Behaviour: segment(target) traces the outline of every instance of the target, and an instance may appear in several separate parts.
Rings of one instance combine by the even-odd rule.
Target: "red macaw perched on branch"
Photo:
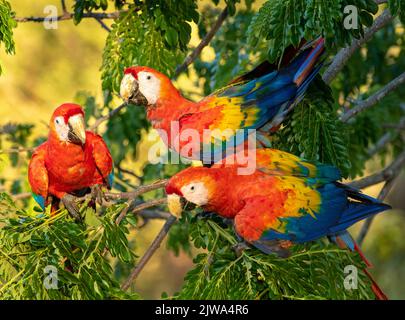
[[[147,117],[155,129],[163,130],[166,134],[162,137],[167,146],[174,150],[184,157],[196,160],[201,160],[205,163],[213,163],[219,153],[221,158],[225,150],[229,146],[228,142],[232,142],[233,148],[245,142],[249,133],[248,128],[258,130],[256,137],[262,144],[269,146],[268,136],[269,132],[277,128],[291,109],[302,99],[309,85],[321,68],[320,58],[324,50],[324,39],[320,38],[316,41],[305,45],[297,56],[298,48],[289,48],[281,61],[281,68],[267,62],[263,63],[250,72],[237,78],[228,85],[197,102],[190,101],[183,97],[167,76],[151,68],[138,66],[125,69],[124,76],[121,83],[120,94],[125,101],[135,104],[141,104],[147,106]],[[172,142],[173,136],[172,131],[173,122],[177,123],[180,136],[189,128],[198,131],[199,139],[192,149],[183,147],[190,144],[191,137],[182,139],[177,143]],[[223,136],[204,135],[204,130],[219,130],[223,131]],[[243,130],[243,134],[237,135],[238,130]]]
[[[84,113],[80,105],[67,103],[60,106],[54,111],[50,122],[48,140],[39,146],[33,154],[29,164],[28,177],[35,199],[44,211],[48,204],[52,204],[51,214],[58,209],[60,199],[75,218],[79,218],[78,209],[74,201],[74,195],[85,194],[90,188],[93,196],[99,199],[101,195],[101,186],[111,187],[113,165],[111,156],[108,148],[101,137],[89,131],[85,131]]]
[[[190,203],[200,206],[205,210],[215,212],[223,217],[233,219],[236,233],[248,243],[267,253],[276,253],[283,257],[288,255],[288,246],[294,243],[300,243],[314,240],[327,236],[339,245],[359,252],[364,261],[369,264],[346,229],[358,221],[388,209],[391,207],[335,180],[340,179],[339,171],[331,166],[308,162],[288,153],[272,149],[258,149],[256,157],[256,169],[252,175],[238,175],[238,165],[219,164],[212,167],[190,167],[173,176],[169,181],[166,187],[169,209],[173,215],[179,216],[185,204]],[[387,298],[365,269],[367,274],[373,282],[373,290],[379,299]]]

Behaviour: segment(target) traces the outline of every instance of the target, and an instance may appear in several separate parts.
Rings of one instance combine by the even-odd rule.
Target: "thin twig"
[[[138,276],[153,255],[160,246],[162,242],[168,233],[170,229],[177,219],[173,216],[170,216],[167,220],[157,236],[152,243],[148,249],[139,261],[136,267],[134,268],[129,276],[122,285],[121,289],[125,291],[128,290],[132,283]]]
[[[372,217],[367,218],[364,222],[357,238],[357,243],[360,247],[361,246],[368,232],[373,221],[375,216],[370,216]],[[388,194],[389,192],[392,188],[394,184],[397,177],[397,175],[395,175],[386,181],[377,198],[381,201],[383,201]]]
[[[109,200],[130,199],[135,198],[147,192],[161,188],[162,188],[166,185],[167,181],[168,180],[159,180],[151,184],[139,186],[135,191],[129,192],[114,193],[108,192],[110,193],[105,193],[106,198],[111,199]]]
[[[62,11],[65,13],[69,12],[67,10],[67,9],[66,5],[65,0],[61,0]]]
[[[376,153],[383,149],[392,141],[393,135],[391,132],[387,132],[371,147],[367,150],[367,154],[369,158],[373,157]]]
[[[395,177],[400,169],[405,165],[405,151],[403,151],[392,163],[382,170],[376,173],[361,179],[351,182],[349,185],[356,188],[361,189],[384,181],[388,181]]]
[[[120,214],[117,218],[115,222],[118,225],[127,214],[129,212],[133,213],[135,215],[144,210],[147,209],[157,206],[162,205],[166,203],[166,198],[159,198],[161,199],[156,199],[145,202],[142,203],[134,207],[133,206],[135,202],[135,199],[130,199],[130,203],[128,205]]]
[[[32,197],[32,193],[28,192],[24,192],[22,193],[11,195],[11,196],[14,201],[19,200],[20,200]]]
[[[218,18],[211,30],[206,34],[199,44],[191,53],[191,54],[187,56],[182,64],[177,67],[175,71],[174,78],[177,78],[179,74],[186,70],[189,65],[194,62],[194,61],[200,54],[203,49],[207,46],[218,31],[222,25],[226,18],[228,14],[228,8],[226,7],[221,13]]]
[[[91,131],[95,131],[101,123],[109,119],[119,113],[121,109],[122,109],[128,104],[125,102],[121,104],[121,105],[114,109],[109,112],[108,114],[97,119],[96,121],[90,128]]]
[[[55,21],[55,20],[59,21],[63,21],[73,19],[74,15],[73,13],[65,12],[63,13],[65,14],[53,17],[36,16],[24,17],[15,17],[14,20],[19,23],[24,22],[34,22]],[[124,11],[118,11],[109,13],[101,12],[84,12],[82,18],[105,19],[114,19],[118,18],[121,13],[126,12]]]
[[[401,74],[386,85],[375,93],[366,99],[362,101],[357,102],[355,107],[350,109],[341,115],[339,119],[343,122],[347,122],[350,119],[355,116],[359,113],[376,104],[382,99],[389,93],[394,90],[398,87],[405,82],[405,72]]]
[[[393,18],[391,14],[387,8],[379,17],[377,17],[371,27],[366,29],[364,33],[364,36],[360,39],[353,40],[350,46],[347,47],[340,50],[334,58],[332,62],[324,73],[323,75],[323,79],[326,83],[330,83],[337,75],[342,69],[346,63],[353,54],[358,49],[365,43],[370,40],[375,33],[381,29],[390,22]]]
[[[127,169],[122,168],[119,164],[117,164],[115,165],[117,169],[121,172],[132,176],[138,179],[142,178],[141,177],[133,172],[134,171],[131,171]]]
[[[172,215],[169,213],[164,211],[153,209],[155,210],[142,210],[138,215],[144,219],[144,220],[155,219],[161,219],[165,220],[169,219]]]
[[[111,29],[104,23],[102,19],[98,18],[95,18],[96,21],[100,24],[102,28],[106,30],[107,32],[111,32]]]
[[[35,149],[33,148],[26,148],[21,147],[17,148],[13,148],[4,150],[0,150],[0,154],[7,154],[18,153],[27,152],[31,152]]]

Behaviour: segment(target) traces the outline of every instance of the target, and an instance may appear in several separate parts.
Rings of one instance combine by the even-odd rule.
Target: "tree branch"
[[[61,21],[69,20],[73,19],[74,15],[73,13],[70,13],[66,11],[64,14],[58,16],[52,17],[46,16],[48,17],[41,16],[19,17],[15,17],[14,20],[19,23],[24,22],[41,22],[54,20]],[[87,12],[83,13],[83,17],[82,18],[105,19],[114,19],[118,18],[121,13],[122,13],[126,11],[117,11],[115,12],[108,13],[102,12]]]
[[[330,83],[334,79],[357,49],[358,49],[365,43],[371,39],[374,34],[381,29],[390,22],[393,18],[391,14],[387,8],[379,17],[375,19],[373,25],[365,30],[364,35],[361,39],[357,39],[352,41],[351,45],[347,47],[340,50],[334,58],[332,62],[324,73],[323,75],[323,79],[326,83]]]
[[[26,148],[20,147],[18,148],[13,148],[5,150],[0,150],[0,154],[10,154],[15,153],[30,152],[34,150],[34,148]]]
[[[360,247],[361,246],[367,234],[374,219],[375,215],[366,219],[364,222],[357,238],[357,243]],[[381,201],[385,199],[389,192],[392,188],[394,184],[397,177],[397,175],[394,176],[390,178],[392,179],[387,180],[380,192],[377,198]]]
[[[358,180],[349,183],[350,186],[360,189],[385,181],[388,181],[392,179],[397,175],[399,171],[405,164],[405,151],[403,151],[391,164],[379,172]]]
[[[366,99],[362,101],[357,102],[355,107],[350,109],[341,115],[339,119],[343,122],[347,122],[350,119],[355,116],[359,113],[372,106],[379,102],[382,99],[389,93],[394,90],[403,83],[405,82],[405,72],[401,74],[386,85],[375,93]]]
[[[26,199],[32,197],[32,193],[30,192],[25,192],[21,193],[12,195],[11,196],[14,201],[19,200]]]
[[[111,32],[111,29],[101,20],[103,19],[97,18],[94,19],[100,24],[102,28],[106,30],[107,32]]]
[[[166,220],[170,218],[172,215],[169,213],[164,211],[158,210],[150,210],[146,209],[148,210],[142,210],[138,215],[144,219],[146,220],[153,219],[162,219]]]
[[[134,173],[134,172],[127,169],[122,168],[120,165],[121,164],[115,164],[115,166],[118,170],[119,171],[125,174],[127,174],[134,177],[134,178],[138,179],[142,178],[141,177]]]
[[[109,199],[113,200],[126,199],[132,199],[137,197],[147,192],[161,188],[165,186],[168,180],[160,180],[148,185],[142,185],[140,186],[135,190],[131,192],[111,193],[105,193],[105,196]]]
[[[175,71],[174,78],[177,78],[182,72],[186,70],[189,65],[194,62],[194,61],[200,54],[203,49],[207,46],[218,31],[222,25],[228,15],[228,8],[226,7],[221,13],[218,18],[211,30],[206,34],[199,44],[193,51],[190,55],[186,57],[183,63],[177,67]]]
[[[62,11],[65,13],[67,13],[67,9],[66,5],[65,0],[61,0]]]
[[[134,207],[135,199],[131,199],[130,203],[128,205],[120,214],[117,218],[115,222],[117,224],[119,224],[129,211],[136,215],[137,214],[142,211],[150,208],[164,204],[167,202],[166,198],[162,198],[158,199],[155,199],[150,201],[144,202]]]
[[[95,131],[101,123],[109,119],[121,111],[127,104],[126,102],[125,102],[121,104],[121,105],[114,109],[109,112],[108,114],[97,119],[95,123],[89,128],[91,131]]]
[[[125,291],[128,290],[132,283],[138,276],[153,255],[160,246],[162,242],[168,233],[170,229],[177,219],[173,216],[170,216],[166,221],[164,225],[157,236],[152,243],[148,249],[139,261],[136,267],[134,268],[129,276],[122,285],[121,289]]]

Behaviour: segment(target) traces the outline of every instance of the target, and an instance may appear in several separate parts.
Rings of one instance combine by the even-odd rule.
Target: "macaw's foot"
[[[238,258],[239,257],[240,257],[245,250],[250,249],[250,247],[248,243],[244,241],[241,241],[232,246],[232,248],[235,252]]]
[[[91,194],[92,200],[101,205],[103,204],[103,200],[105,200],[105,196],[103,191],[101,185],[93,185],[91,188]]]
[[[77,221],[81,221],[82,220],[80,214],[79,207],[77,206],[76,199],[78,199],[74,196],[70,194],[65,194],[61,199],[61,200],[65,207],[68,211],[71,216]]]
[[[293,242],[289,240],[281,240],[280,239],[279,244],[282,249],[286,249],[287,250],[293,246]]]

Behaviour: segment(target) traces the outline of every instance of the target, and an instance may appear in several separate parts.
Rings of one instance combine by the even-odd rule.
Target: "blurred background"
[[[100,71],[103,49],[108,34],[95,19],[85,19],[76,27],[71,20],[59,21],[57,29],[46,30],[41,23],[20,23],[14,31],[14,37],[16,44],[16,54],[11,57],[0,50],[0,57],[3,73],[0,77],[0,127],[9,124],[27,124],[32,133],[27,138],[32,146],[40,142],[37,138],[46,136],[47,124],[54,109],[62,103],[67,102],[79,101],[84,94],[94,96],[98,104],[102,105],[104,99],[101,88]],[[364,251],[374,265],[371,272],[390,298],[405,299],[405,199],[405,177],[403,170],[386,200],[394,209],[378,215],[373,223],[364,243]],[[192,266],[192,256],[181,251],[177,256],[163,246],[146,267],[134,286],[144,298],[159,298],[164,291],[171,295],[180,288],[185,274]],[[16,155],[0,153],[0,190],[11,190],[16,194],[29,191],[26,175],[27,173],[26,162],[28,153],[22,152]],[[141,177],[146,163],[148,146],[153,143],[145,130],[138,145],[136,157],[127,156],[124,160],[122,166],[131,170]],[[31,1],[11,0],[10,2],[18,17],[27,16],[44,16],[43,7],[53,3],[60,11],[60,1],[42,0]],[[161,228],[163,222],[153,220],[144,228],[131,234],[131,238],[136,238],[136,253],[141,256]],[[181,76],[176,85],[195,99],[203,95],[203,87],[196,85],[195,73],[188,76]],[[380,170],[382,166],[378,158],[367,163],[366,175]],[[212,61],[215,57],[212,48],[208,47],[202,51],[201,61]],[[2,138],[0,133],[1,149],[7,149],[15,146],[15,142]],[[377,196],[382,185],[378,184],[363,191],[369,195]],[[197,28],[193,24],[192,47],[200,43]],[[138,179],[128,177],[129,181],[136,186]],[[355,234],[359,231],[360,223],[351,230]],[[198,6],[203,7],[209,2],[200,1]],[[259,7],[263,1],[258,1],[253,5]]]

